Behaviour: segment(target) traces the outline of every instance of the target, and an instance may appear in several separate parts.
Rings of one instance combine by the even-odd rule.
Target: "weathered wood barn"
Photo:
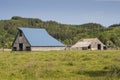
[[[14,41],[13,40],[12,49],[14,51],[41,51],[56,50],[64,50],[65,48],[64,44],[62,44],[62,43],[58,41],[50,35],[49,35],[45,29],[31,28],[18,28],[18,32],[16,37]]]
[[[87,39],[80,39],[76,44],[71,47],[72,50],[102,50],[106,49],[106,46],[97,38],[89,38]]]

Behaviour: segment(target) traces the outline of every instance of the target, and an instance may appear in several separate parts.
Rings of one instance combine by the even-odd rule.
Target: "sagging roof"
[[[99,43],[105,45],[97,38],[89,38],[85,39],[80,39],[76,44],[72,46],[72,48],[77,47],[87,47],[92,44],[97,43]]]
[[[90,42],[80,42],[78,43],[77,43],[71,47],[87,47],[92,43]]]
[[[62,43],[58,41],[50,35],[48,34],[46,30],[42,28],[43,29],[39,28],[41,29],[37,28],[19,28],[17,29],[21,30],[30,44],[32,46],[64,46],[64,44],[62,44]]]

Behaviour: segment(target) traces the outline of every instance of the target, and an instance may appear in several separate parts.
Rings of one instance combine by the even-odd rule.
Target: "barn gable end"
[[[49,35],[45,29],[31,28],[18,28],[19,31],[13,43],[12,50],[23,51],[27,51],[25,50],[29,51],[27,50],[32,51],[40,51],[45,50],[43,51],[50,50],[64,50],[64,44],[62,44],[62,43],[58,41],[50,35]]]
[[[20,29],[19,32],[18,32],[16,37],[13,43],[12,48],[13,51],[30,51],[31,50],[30,46],[31,46],[27,39],[26,38],[24,34]]]
[[[76,50],[104,50],[106,46],[97,38],[89,38],[87,39],[80,39],[76,44],[71,47],[71,49]]]

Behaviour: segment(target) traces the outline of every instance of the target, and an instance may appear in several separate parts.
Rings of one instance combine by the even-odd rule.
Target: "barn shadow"
[[[98,71],[77,71],[77,74],[84,75],[92,77],[103,77],[108,75],[112,73],[110,71],[100,70]]]
[[[115,77],[118,78],[120,78],[120,73],[115,71],[101,70],[98,71],[98,70],[94,71],[85,71],[79,72],[76,74],[85,75],[91,77],[103,77],[107,79],[111,79]]]
[[[106,71],[102,70],[103,71],[84,71],[84,73],[82,74],[92,77],[99,77],[106,76],[109,72],[110,71]]]

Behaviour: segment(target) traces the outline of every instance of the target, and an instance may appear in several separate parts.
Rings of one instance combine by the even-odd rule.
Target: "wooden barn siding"
[[[31,47],[31,51],[44,51],[57,50],[65,50],[65,47]]]
[[[91,49],[89,50],[98,50],[98,44],[101,44],[101,50],[104,50],[104,44],[99,40],[97,39],[91,43]],[[77,46],[79,47],[75,47],[69,48],[72,50],[83,50],[83,47],[81,47]],[[86,48],[87,48],[87,47],[86,46]]]
[[[98,44],[101,44],[101,50],[105,49],[104,48],[104,45],[101,41],[97,39],[96,41],[92,42],[91,49],[92,50],[98,50]]]
[[[18,34],[16,39],[13,45],[13,47],[14,47],[18,48],[16,49],[19,50],[19,43],[23,43],[23,50],[26,50],[26,46],[30,46],[25,37],[23,33],[22,32],[22,36],[21,36]]]

